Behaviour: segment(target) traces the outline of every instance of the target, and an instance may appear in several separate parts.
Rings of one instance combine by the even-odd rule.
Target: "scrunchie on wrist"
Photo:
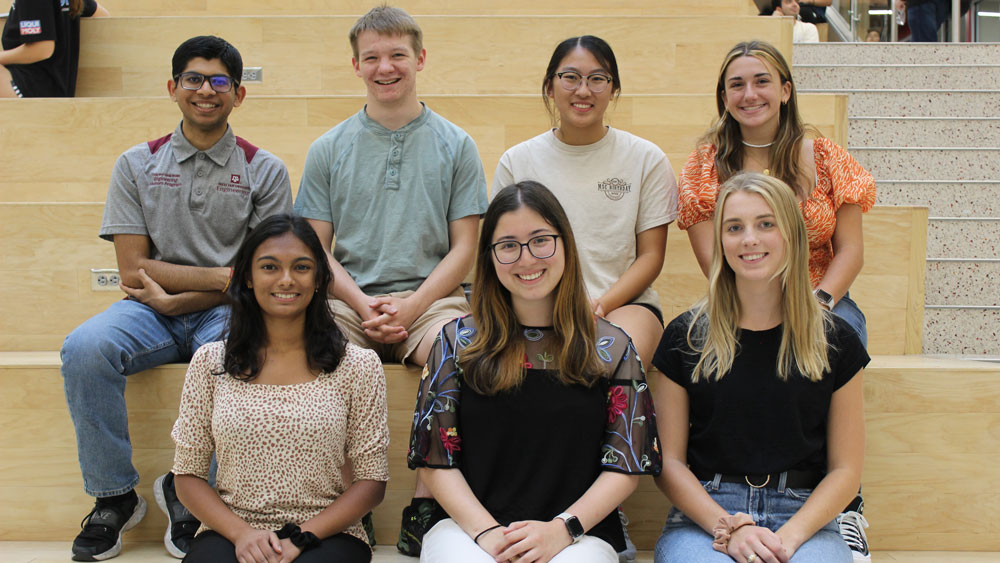
[[[275,533],[278,539],[289,539],[289,541],[303,552],[320,546],[320,539],[311,532],[307,531],[303,532],[297,524],[289,523]]]
[[[735,531],[744,526],[751,525],[755,525],[753,518],[746,513],[738,512],[738,513],[720,518],[719,522],[712,530],[714,538],[712,546],[715,550],[728,555],[728,545],[732,535]]]

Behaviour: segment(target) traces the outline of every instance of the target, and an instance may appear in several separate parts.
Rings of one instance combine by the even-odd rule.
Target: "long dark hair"
[[[558,352],[559,372],[556,376],[562,383],[592,385],[604,374],[595,347],[596,333],[594,316],[589,304],[573,233],[568,218],[555,196],[542,184],[532,181],[523,181],[498,190],[485,214],[478,246],[471,305],[478,332],[459,360],[465,375],[465,381],[475,392],[491,395],[518,387],[526,375],[523,366],[524,344],[509,292],[498,279],[492,255],[492,241],[498,220],[502,215],[526,207],[538,213],[561,236],[556,242],[564,247],[564,272],[556,288],[553,316],[553,326]]]
[[[251,279],[252,259],[256,250],[264,241],[290,232],[308,247],[315,260],[315,278],[317,290],[306,309],[304,333],[307,362],[310,369],[329,372],[338,366],[345,352],[347,340],[336,324],[326,298],[326,289],[332,280],[332,273],[327,262],[325,251],[314,230],[304,218],[289,214],[280,214],[266,218],[251,231],[237,253],[233,267],[233,275],[228,294],[232,301],[232,311],[228,325],[228,334],[223,365],[225,372],[237,379],[249,382],[259,374],[264,360],[262,353],[268,340],[261,308],[249,283]]]

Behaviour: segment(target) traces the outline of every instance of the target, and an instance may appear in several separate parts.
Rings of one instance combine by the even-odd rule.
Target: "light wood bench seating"
[[[113,245],[98,238],[97,233],[103,211],[103,203],[51,204],[9,203],[0,205],[0,236],[5,248],[5,258],[0,267],[0,350],[58,350],[67,333],[85,320],[124,296],[120,291],[94,293],[90,289],[90,268],[116,268]],[[921,349],[924,266],[927,208],[878,206],[865,217],[866,266],[852,288],[852,295],[869,318],[869,349],[874,353],[894,354],[919,353]],[[682,312],[704,295],[707,283],[697,266],[685,232],[672,228],[668,241],[665,266],[654,286],[659,294],[665,318],[669,320]]]
[[[101,2],[114,16],[193,16],[216,15],[348,15],[360,16],[377,3],[370,0],[286,0],[279,3],[268,0],[105,0]],[[722,14],[756,15],[758,10],[751,0],[672,0],[665,2],[661,0],[583,0],[572,3],[572,13],[579,15],[603,15],[611,13],[619,15],[695,15],[716,16]],[[561,15],[567,12],[567,3],[553,0],[509,0],[505,2],[486,0],[408,0],[398,4],[412,15],[457,14],[494,15]]]
[[[876,550],[933,550],[1000,551],[1000,534],[996,534],[1000,515],[1000,474],[996,470],[1000,439],[1000,365],[983,362],[932,359],[920,356],[875,356],[864,377],[868,436],[864,488],[871,546]],[[57,353],[0,352],[0,422],[5,430],[0,437],[0,493],[5,509],[0,516],[0,540],[41,541],[69,541],[78,531],[78,522],[93,502],[82,491],[72,427],[64,401]],[[143,478],[138,491],[151,500],[150,486],[156,476],[169,468],[173,455],[169,432],[176,415],[185,364],[172,364],[132,376],[126,391],[135,461]],[[379,544],[393,545],[398,529],[400,511],[411,495],[413,474],[405,468],[405,454],[418,374],[397,365],[386,366],[391,437],[390,464],[392,478],[384,503],[374,511]],[[624,507],[632,522],[630,532],[640,549],[651,549],[665,518],[669,504],[646,476]],[[166,519],[153,507],[141,525],[127,537],[132,541],[160,541]]]
[[[737,40],[764,39],[777,45],[787,59],[791,60],[792,23],[790,19],[718,15],[710,17],[672,16],[421,16],[416,18],[424,30],[427,64],[419,79],[419,91],[425,94],[539,93],[542,75],[554,45],[568,37],[584,34],[600,35],[614,47],[626,93],[712,93],[722,58]],[[364,87],[353,71],[347,33],[357,16],[314,16],[124,17],[83,20],[77,96],[160,96],[169,77],[171,54],[183,40],[198,34],[215,34],[229,40],[240,49],[246,66],[263,67],[263,84],[253,87],[257,94],[363,94]]]
[[[24,164],[10,167],[0,180],[0,201],[105,201],[108,182],[115,158],[129,147],[170,133],[181,119],[177,106],[166,97],[165,79],[156,81],[159,88],[156,98],[95,98],[0,100],[0,151],[8,161]],[[289,168],[293,192],[297,190],[308,147],[316,138],[363,107],[364,96],[260,96],[253,85],[243,105],[230,115],[235,133],[279,156]],[[518,95],[421,96],[428,106],[467,131],[476,141],[489,182],[504,150],[551,127],[539,93]],[[712,93],[695,94],[626,95],[609,108],[607,123],[651,140],[664,150],[678,173],[699,138],[717,114]],[[811,94],[799,96],[805,119],[838,144],[846,146],[847,100],[845,95]]]

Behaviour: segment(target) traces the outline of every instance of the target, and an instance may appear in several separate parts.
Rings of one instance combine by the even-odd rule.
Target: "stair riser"
[[[925,305],[1000,306],[1000,262],[931,262],[927,264],[925,283]]]
[[[859,147],[849,147],[851,154],[877,179],[897,180],[994,181],[1000,176],[1000,150],[875,149]]]
[[[848,130],[848,143],[852,146],[885,147],[1000,147],[1000,120],[996,119],[987,120],[974,118],[960,119],[860,118],[850,118]]]
[[[901,43],[897,44],[881,43],[876,44],[858,43],[828,43],[826,44],[797,44],[794,49],[793,64],[827,64],[831,62],[848,63],[862,61],[869,64],[977,64],[992,61],[1000,61],[1000,45],[987,43],[963,44],[921,44]]]
[[[848,89],[939,89],[960,88],[964,90],[994,90],[1000,82],[1000,66],[946,66],[942,65],[898,66],[869,66],[797,66],[793,68],[793,76],[797,87],[804,89],[823,89],[827,88]]]
[[[928,258],[996,259],[1000,257],[1000,220],[984,221],[969,221],[937,220],[931,219],[928,224],[927,254]]]
[[[882,181],[877,183],[877,204],[882,205],[927,206],[930,216],[945,217],[993,217],[1000,216],[1000,183],[973,183],[965,184],[954,182],[933,183],[915,182],[898,182]]]
[[[950,354],[996,356],[1000,355],[1000,310],[976,309],[936,309],[930,308],[924,312],[925,326],[923,352],[927,354]]]

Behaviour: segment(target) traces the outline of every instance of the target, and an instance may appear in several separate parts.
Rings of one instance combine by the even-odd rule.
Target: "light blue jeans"
[[[859,337],[863,346],[867,349],[867,340],[866,317],[855,302],[850,298],[849,291],[835,305],[831,312],[843,319],[855,330]]]
[[[128,418],[124,394],[127,376],[167,363],[188,361],[199,346],[222,339],[229,314],[229,306],[219,306],[205,311],[169,317],[159,314],[151,308],[134,300],[123,300],[115,303],[105,311],[87,320],[66,337],[61,351],[62,367],[66,399],[76,432],[79,460],[86,493],[97,498],[123,494],[133,489],[139,483],[139,475],[132,463],[132,450],[128,429]]]
[[[776,488],[754,489],[745,484],[720,482],[721,475],[716,475],[715,481],[702,482],[703,487],[717,503],[730,513],[743,512],[749,514],[758,526],[766,527],[775,531],[796,513],[811,493],[811,489],[793,489],[784,487],[784,475]],[[655,547],[655,563],[732,563],[733,559],[728,555],[714,550],[712,546],[713,537],[674,507],[669,513],[665,527]],[[840,535],[836,521],[831,521],[800,546],[790,560],[794,563],[852,563],[853,557],[848,547]]]

